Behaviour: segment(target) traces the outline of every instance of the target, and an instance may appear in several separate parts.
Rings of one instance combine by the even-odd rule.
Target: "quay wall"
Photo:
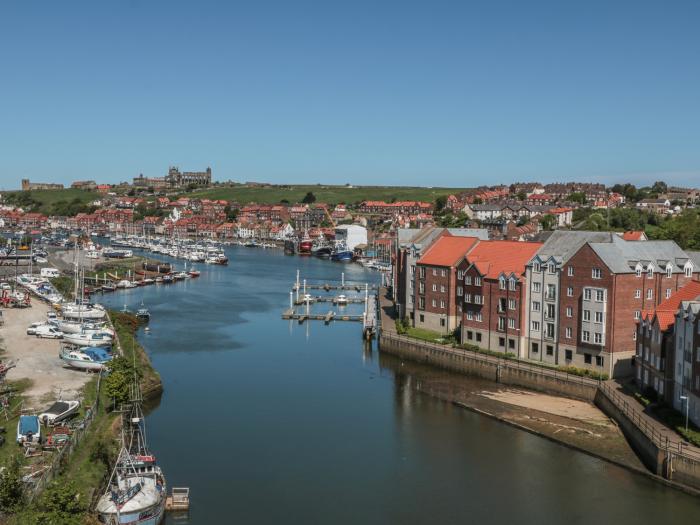
[[[546,369],[511,359],[506,359],[473,351],[425,342],[382,331],[379,338],[379,350],[404,358],[502,383],[591,402],[595,399],[598,382],[589,378],[576,376],[552,369]]]

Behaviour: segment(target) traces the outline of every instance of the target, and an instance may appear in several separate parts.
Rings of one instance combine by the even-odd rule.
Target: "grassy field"
[[[352,187],[329,185],[279,185],[264,187],[240,185],[231,187],[215,187],[204,190],[196,191],[186,196],[199,198],[222,199],[239,202],[243,204],[251,202],[262,203],[278,203],[285,200],[291,203],[300,202],[308,192],[312,192],[316,198],[316,202],[332,204],[342,203],[349,204],[357,203],[367,200],[416,200],[434,202],[437,197],[462,192],[465,188],[442,188],[395,186],[362,186]]]
[[[66,203],[75,203],[86,206],[95,199],[99,198],[99,194],[83,190],[75,189],[64,189],[62,190],[40,190],[3,192],[2,195],[5,202],[21,206],[39,212],[46,214],[50,214],[63,211],[66,207]]]

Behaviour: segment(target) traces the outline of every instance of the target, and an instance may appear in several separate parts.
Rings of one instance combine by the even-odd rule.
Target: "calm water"
[[[401,373],[400,363],[392,359],[380,361],[376,350],[363,346],[359,324],[337,322],[328,327],[318,322],[304,326],[280,320],[280,314],[288,305],[288,292],[298,267],[305,276],[323,281],[338,280],[343,269],[348,280],[377,280],[378,276],[359,267],[314,259],[284,256],[280,251],[231,247],[231,264],[227,267],[200,266],[201,278],[175,284],[123,291],[104,297],[108,305],[137,307],[142,299],[152,313],[151,332],[140,337],[162,376],[165,390],[159,406],[148,417],[150,442],[172,486],[190,486],[193,506],[187,524],[332,524],[593,523],[683,523],[700,515],[700,501],[621,469],[411,390],[411,378]]]

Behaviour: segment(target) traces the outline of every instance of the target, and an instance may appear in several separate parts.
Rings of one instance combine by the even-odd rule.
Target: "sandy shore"
[[[26,399],[25,406],[38,409],[59,397],[66,399],[74,399],[79,395],[81,388],[92,378],[90,374],[65,367],[58,356],[60,344],[58,340],[42,339],[26,334],[26,329],[32,322],[45,320],[50,307],[33,298],[32,307],[21,309],[3,309],[4,324],[0,329],[1,343],[5,351],[2,357],[4,361],[13,360],[17,366],[8,372],[7,378],[12,381],[27,378],[33,383],[25,392]]]

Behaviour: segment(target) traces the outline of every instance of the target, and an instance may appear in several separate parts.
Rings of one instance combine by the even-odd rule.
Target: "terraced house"
[[[676,315],[675,325],[674,358],[672,367],[674,379],[673,396],[672,404],[675,409],[682,413],[686,412],[690,420],[696,425],[700,425],[700,300],[695,300],[681,301],[680,307]]]

